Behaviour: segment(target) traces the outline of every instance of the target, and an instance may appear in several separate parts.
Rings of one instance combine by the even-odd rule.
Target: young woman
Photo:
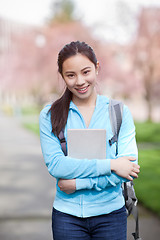
[[[99,67],[99,63],[92,48],[85,43],[77,41],[65,45],[58,55],[58,70],[64,80],[66,85],[66,89],[62,97],[52,104],[45,107],[40,114],[40,137],[42,150],[45,162],[51,175],[57,179],[57,190],[53,206],[52,219],[53,240],[98,240],[102,239],[109,240],[126,240],[127,219],[121,185],[123,181],[131,180],[138,177],[139,169],[137,162],[137,148],[135,138],[135,129],[132,117],[128,108],[124,106],[122,123],[119,135],[118,147],[118,154],[116,157],[116,145],[109,146],[109,140],[113,135],[110,123],[108,107],[109,103],[109,98],[97,94],[95,86]],[[64,134],[67,141],[67,129],[86,129],[84,128],[95,129],[106,129],[106,137],[107,141],[106,152],[106,159],[99,160],[95,159],[90,160],[86,159],[75,159],[64,155],[58,137],[61,130],[64,129]]]

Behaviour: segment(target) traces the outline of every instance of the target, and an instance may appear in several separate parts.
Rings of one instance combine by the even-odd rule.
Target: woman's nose
[[[83,85],[85,82],[84,77],[82,76],[77,76],[76,83],[76,85]]]

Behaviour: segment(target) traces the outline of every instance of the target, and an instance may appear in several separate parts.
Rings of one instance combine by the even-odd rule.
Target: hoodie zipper
[[[83,125],[85,129],[87,128],[83,117],[79,110],[77,109],[73,109],[79,116],[81,118]]]

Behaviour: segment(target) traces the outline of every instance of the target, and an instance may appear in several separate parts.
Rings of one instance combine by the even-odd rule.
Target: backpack
[[[139,225],[138,212],[137,203],[138,201],[135,192],[133,184],[133,181],[128,181],[130,182],[126,182],[122,183],[123,195],[124,195],[126,211],[127,211],[127,215],[128,217],[131,213],[132,214],[135,220],[135,232],[133,233],[132,234],[135,240],[141,240],[141,238],[139,236]],[[112,128],[113,136],[109,141],[110,146],[114,143],[116,142],[116,156],[118,153],[118,137],[122,121],[123,109],[123,103],[119,101],[111,99],[110,98],[109,105],[109,112],[110,120]],[[64,135],[64,129],[62,129],[58,137],[59,138],[62,150],[63,151],[65,156],[67,155],[66,142]]]
[[[138,210],[137,206],[138,200],[136,196],[133,184],[133,181],[128,181],[130,182],[126,182],[122,183],[123,195],[124,195],[126,211],[127,211],[127,215],[128,217],[131,213],[132,214],[135,220],[135,232],[133,233],[132,234],[135,240],[141,240],[140,236],[139,235],[139,227]],[[116,142],[116,156],[118,153],[118,137],[122,121],[123,113],[123,103],[119,101],[111,99],[110,98],[109,107],[109,112],[110,120],[112,128],[113,136],[109,141],[110,146],[114,143]]]

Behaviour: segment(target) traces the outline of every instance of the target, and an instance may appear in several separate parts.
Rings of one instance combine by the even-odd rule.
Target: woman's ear
[[[96,68],[96,73],[98,76],[99,68],[99,61],[97,61]]]

